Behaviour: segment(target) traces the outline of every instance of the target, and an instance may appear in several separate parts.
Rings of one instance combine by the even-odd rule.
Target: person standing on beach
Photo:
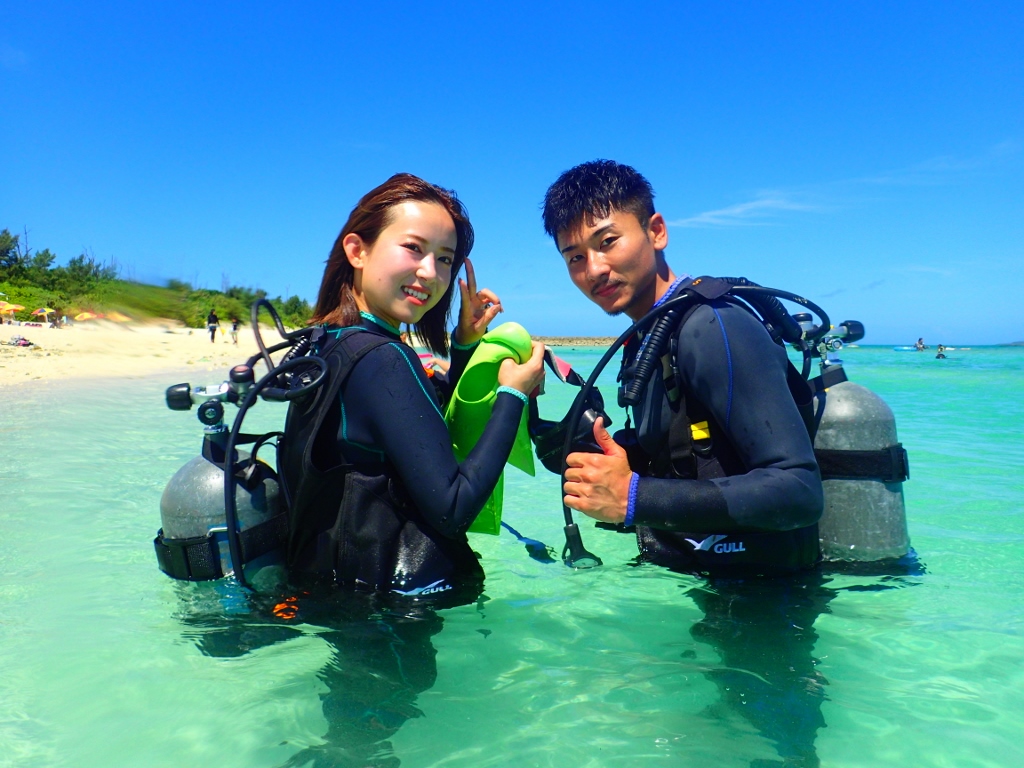
[[[231,319],[231,330],[230,332],[233,345],[238,345],[238,336],[239,322],[238,318],[233,316]]]
[[[219,319],[214,309],[211,309],[207,319],[207,328],[210,333],[210,339],[211,343],[214,343],[217,330],[219,327]]]
[[[690,592],[706,617],[690,629],[693,637],[716,646],[725,666],[744,668],[756,658],[759,678],[708,672],[724,699],[773,743],[788,765],[818,766],[814,740],[822,719],[810,632],[794,633],[793,626],[810,627],[828,599],[822,598],[817,524],[823,510],[823,489],[810,438],[787,384],[788,359],[755,316],[738,304],[725,298],[695,302],[671,332],[672,344],[632,412],[633,425],[611,437],[599,418],[593,433],[603,453],[570,453],[564,475],[564,504],[620,531],[635,531],[641,558],[679,571],[711,577],[708,582]],[[652,185],[632,167],[601,159],[565,171],[546,192],[543,211],[544,229],[555,241],[574,286],[609,315],[624,314],[634,322],[695,283],[688,275],[675,275],[664,255],[670,238],[666,219],[654,210]],[[645,339],[633,337],[624,348],[622,373],[629,378]]]

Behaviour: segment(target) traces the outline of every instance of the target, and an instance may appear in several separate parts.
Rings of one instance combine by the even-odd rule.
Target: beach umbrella
[[[52,309],[47,307],[43,307],[36,310],[31,313],[32,316],[45,316],[56,311]]]
[[[24,310],[24,306],[17,304],[9,304],[3,308],[2,312],[11,312],[11,313]]]
[[[84,311],[74,316],[74,321],[81,321],[93,319],[100,317],[96,314],[88,311]]]
[[[116,311],[112,311],[106,314],[106,318],[113,321],[118,322],[128,322],[132,319],[127,316]]]

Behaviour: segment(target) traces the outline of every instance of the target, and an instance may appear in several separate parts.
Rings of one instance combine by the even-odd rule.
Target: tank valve
[[[223,421],[224,411],[223,405],[217,400],[207,400],[200,408],[198,414],[199,421],[205,425],[211,427],[218,425]]]

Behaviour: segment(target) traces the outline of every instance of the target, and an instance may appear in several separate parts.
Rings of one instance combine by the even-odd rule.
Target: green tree
[[[23,254],[19,235],[15,235],[5,228],[0,233],[0,280],[7,280],[22,276],[25,266],[25,254]]]
[[[48,249],[43,249],[42,251],[38,251],[28,259],[25,271],[27,279],[35,283],[49,287],[49,275],[57,256]]]

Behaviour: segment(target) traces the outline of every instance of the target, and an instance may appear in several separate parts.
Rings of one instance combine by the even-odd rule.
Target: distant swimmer
[[[936,359],[947,359],[944,353],[945,349],[944,345],[939,344],[937,348],[937,352]]]
[[[914,346],[917,351],[922,351],[928,348],[924,343],[923,338],[919,338]]]

